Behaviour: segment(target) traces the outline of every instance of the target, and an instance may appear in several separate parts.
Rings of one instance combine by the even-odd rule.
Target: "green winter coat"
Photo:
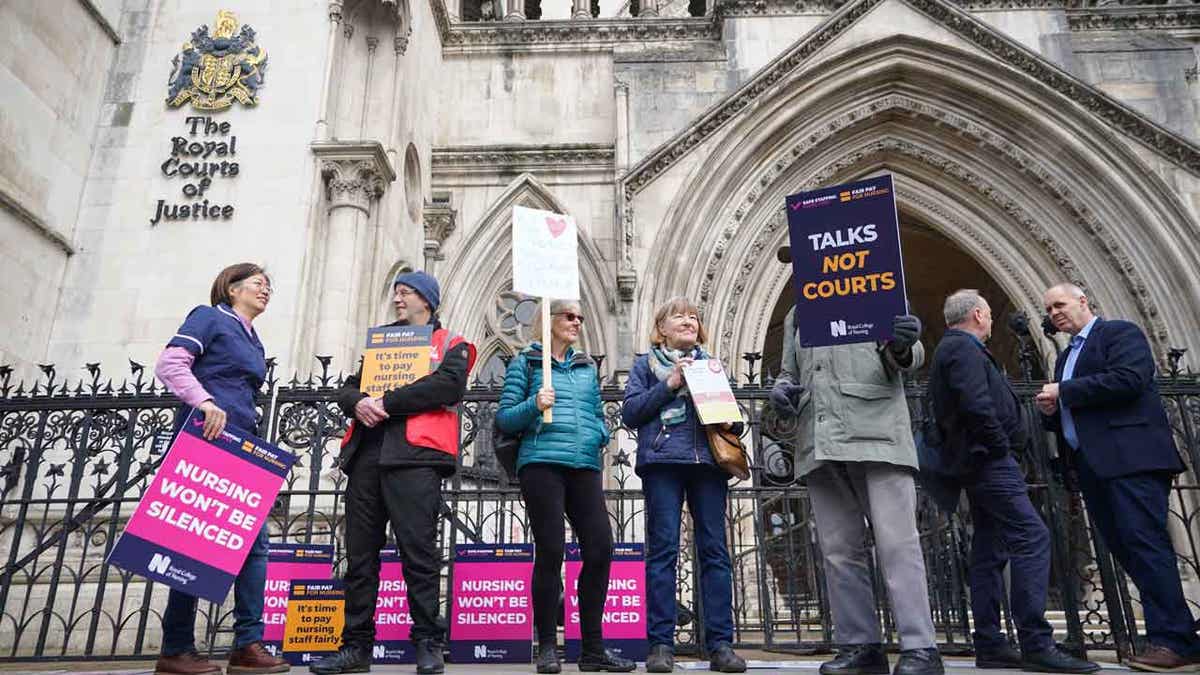
[[[795,447],[795,475],[798,479],[817,469],[822,461],[875,461],[917,468],[918,462],[902,374],[918,370],[924,363],[924,350],[919,342],[913,345],[910,362],[902,366],[887,347],[872,342],[827,347],[801,348],[795,335],[794,308],[785,316],[781,378],[806,387],[801,399]]]

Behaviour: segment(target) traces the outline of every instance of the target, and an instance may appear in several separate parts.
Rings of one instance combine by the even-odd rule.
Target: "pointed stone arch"
[[[498,293],[511,289],[511,229],[512,207],[517,205],[572,215],[572,210],[532,174],[524,173],[512,181],[464,235],[456,249],[448,256],[443,294],[448,297],[443,315],[449,323],[471,339],[484,340],[489,334],[486,312],[493,311]],[[600,318],[609,315],[615,306],[615,296],[612,286],[607,280],[611,275],[597,246],[580,222],[579,241],[580,290],[584,314],[590,319],[584,329],[583,345],[592,353],[611,354],[616,346],[615,330]]]
[[[1043,286],[1066,277],[1085,286],[1107,311],[1141,322],[1161,357],[1169,343],[1194,348],[1200,324],[1189,312],[1164,314],[1163,306],[1200,306],[1200,291],[1190,271],[1200,259],[1195,220],[1171,189],[1105,121],[1026,74],[962,49],[907,36],[893,36],[856,47],[781,82],[728,123],[730,128],[701,148],[666,211],[651,250],[672,253],[647,260],[637,322],[647,324],[646,308],[670,294],[685,292],[707,306],[710,328],[724,353],[759,350],[765,330],[763,318],[787,281],[785,268],[774,261],[773,249],[785,240],[784,197],[797,191],[888,171],[896,174],[900,209],[917,213],[991,270],[1017,303],[1036,313]]]

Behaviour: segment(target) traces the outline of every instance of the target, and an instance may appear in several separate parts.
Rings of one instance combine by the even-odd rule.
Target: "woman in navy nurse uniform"
[[[250,431],[256,430],[255,396],[266,376],[265,351],[252,323],[266,308],[272,294],[271,282],[261,267],[252,263],[242,263],[227,267],[215,278],[210,295],[211,306],[199,306],[191,311],[156,362],[156,375],[183,403],[204,413],[204,438],[216,439],[228,424]],[[289,664],[267,652],[262,644],[264,591],[269,540],[267,528],[263,526],[235,580],[234,641],[228,668],[230,675],[289,672]],[[172,589],[163,616],[163,642],[155,673],[163,675],[214,675],[223,670],[196,651],[194,639],[197,598]]]

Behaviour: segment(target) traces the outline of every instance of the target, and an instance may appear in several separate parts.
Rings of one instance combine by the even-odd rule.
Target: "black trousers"
[[[532,586],[534,617],[539,645],[556,644],[562,566],[564,558],[565,534],[564,515],[570,522],[574,533],[580,544],[582,563],[578,585],[582,649],[587,654],[603,653],[602,618],[607,594],[613,542],[600,471],[534,462],[521,468],[519,480],[532,528],[535,545],[535,559]]]
[[[379,586],[380,563],[379,554],[386,544],[386,525],[391,523],[403,569],[412,621],[411,637],[413,641],[432,639],[441,642],[445,639],[445,623],[439,616],[439,585],[442,560],[436,543],[441,501],[441,475],[432,467],[397,468],[380,467],[378,446],[371,448],[362,448],[352,464],[346,492],[346,545],[347,566],[344,579],[346,595],[343,643],[370,650],[375,642],[374,616]]]

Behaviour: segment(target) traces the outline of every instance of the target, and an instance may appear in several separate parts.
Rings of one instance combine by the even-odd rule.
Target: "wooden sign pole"
[[[541,315],[543,342],[542,377],[542,387],[553,390],[551,361],[552,357],[552,343],[553,339],[551,325],[550,298],[543,298],[541,304],[542,311]],[[552,421],[552,407],[543,411],[543,422],[549,425]]]

